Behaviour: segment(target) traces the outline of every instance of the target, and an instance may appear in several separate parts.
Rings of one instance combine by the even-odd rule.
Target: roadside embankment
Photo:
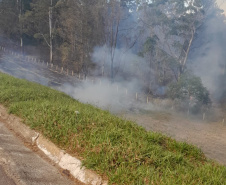
[[[93,175],[96,177],[101,177],[97,184],[103,179],[107,179],[109,184],[225,184],[226,180],[226,168],[208,160],[200,150],[194,146],[179,142],[160,134],[152,132],[147,132],[144,128],[140,127],[133,122],[119,118],[107,112],[87,104],[83,104],[60,92],[37,84],[22,80],[0,73],[0,103],[6,107],[9,113],[20,117],[23,123],[34,130],[29,133],[21,127],[21,134],[28,138],[31,142],[35,143],[63,168],[70,169],[76,167],[82,170],[89,169],[95,171],[101,176]],[[9,122],[13,123],[13,118],[7,118]],[[75,161],[64,164],[68,160],[73,160]],[[53,146],[50,141],[58,147],[48,147]],[[20,128],[15,125],[14,128]]]
[[[103,181],[100,176],[90,170],[86,169],[82,166],[82,162],[78,159],[66,153],[49,140],[46,138],[41,134],[31,129],[27,126],[22,123],[22,119],[14,115],[8,113],[5,107],[1,105],[0,106],[0,121],[2,122],[11,130],[18,136],[22,138],[25,142],[31,144],[31,145],[35,145],[47,156],[55,163],[61,168],[69,171],[73,177],[82,182],[86,184],[93,184],[98,185],[103,184],[107,184],[107,182]]]

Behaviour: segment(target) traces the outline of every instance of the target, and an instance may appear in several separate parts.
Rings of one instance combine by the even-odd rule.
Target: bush
[[[190,109],[193,112],[198,112],[203,109],[205,109],[211,105],[211,101],[210,99],[208,90],[204,87],[200,78],[189,73],[182,74],[178,81],[170,84],[168,88],[167,95],[167,96],[175,101],[180,108]]]

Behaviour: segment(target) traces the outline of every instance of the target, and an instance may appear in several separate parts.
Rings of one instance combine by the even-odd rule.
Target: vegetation
[[[61,66],[69,68],[76,72],[86,75],[93,73],[93,69],[96,65],[97,75],[104,75],[113,80],[117,76],[128,79],[128,71],[132,74],[140,69],[138,65],[130,65],[136,62],[146,67],[140,74],[139,79],[147,91],[154,91],[153,87],[160,86],[165,86],[178,79],[185,69],[188,57],[197,29],[203,24],[206,12],[211,6],[214,7],[214,1],[210,0],[203,1],[199,0],[190,1],[186,0],[156,0],[150,1],[136,0],[109,0],[45,0],[0,0],[0,34],[16,42],[22,52],[28,52],[33,45],[49,61]],[[102,48],[101,57],[94,63],[92,54],[95,50],[97,46]],[[138,61],[132,57],[127,56],[128,50],[134,54],[142,56]],[[126,55],[124,58],[131,58],[131,62],[125,65],[121,58]]]
[[[90,105],[83,104],[58,91],[33,83],[24,80],[16,79],[10,76],[0,73],[0,103],[8,107],[9,112],[17,115],[24,119],[24,122],[32,128],[42,133],[63,149],[72,154],[78,156],[83,159],[83,163],[86,167],[96,171],[109,179],[109,184],[200,184],[223,185],[226,181],[226,168],[206,159],[202,152],[196,147],[183,143],[177,142],[170,138],[160,134],[146,131],[131,121],[127,121],[110,114],[109,112],[101,110]]]
[[[178,104],[179,102],[180,110],[182,105],[183,107],[181,108],[187,108],[188,111],[189,107],[194,113],[197,113],[203,109],[208,108],[211,104],[211,102],[208,91],[203,85],[200,78],[193,75],[187,72],[182,75],[178,81],[173,83],[169,85],[168,93],[168,97],[172,99],[177,101]]]

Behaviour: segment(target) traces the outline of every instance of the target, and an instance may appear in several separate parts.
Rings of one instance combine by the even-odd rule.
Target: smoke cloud
[[[122,48],[120,49],[116,48],[114,54],[114,83],[112,83],[112,79],[110,77],[111,71],[111,54],[110,50],[106,45],[101,47],[96,47],[92,55],[93,62],[96,64],[96,70],[91,73],[101,76],[99,78],[95,78],[89,77],[84,81],[76,85],[75,87],[67,84],[63,86],[62,90],[76,99],[80,101],[85,103],[89,103],[108,110],[112,112],[119,113],[120,111],[133,110],[139,107],[147,108],[147,105],[146,99],[148,95],[144,93],[143,88],[145,81],[141,80],[144,74],[148,74],[150,69],[144,59],[135,54],[130,50],[128,51]],[[149,104],[148,107],[152,109],[152,104]]]
[[[226,44],[225,46],[226,40],[226,25],[224,20],[225,16],[222,14],[215,12],[209,12],[209,13],[205,22],[199,29],[197,33],[196,37],[193,43],[192,49],[190,53],[189,59],[188,66],[195,74],[201,78],[204,84],[210,92],[211,96],[216,100],[220,100],[225,92],[224,93],[225,89],[221,86],[222,82],[226,80],[221,78],[225,75],[226,55]]]

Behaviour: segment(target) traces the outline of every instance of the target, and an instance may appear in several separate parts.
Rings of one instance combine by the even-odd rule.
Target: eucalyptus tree
[[[115,61],[120,59],[124,55],[132,48],[133,48],[136,43],[140,33],[138,30],[139,25],[136,13],[137,3],[132,0],[112,0],[105,2],[104,17],[104,42],[103,47],[105,51],[105,58],[102,60],[107,60],[111,65],[103,63],[103,69],[102,73],[104,73],[105,65],[110,67],[110,78],[113,83],[116,76],[122,70],[120,64],[116,64],[116,62],[120,63],[120,61]]]
[[[53,36],[55,21],[57,20],[57,16],[54,12],[54,7],[58,0],[33,0],[30,4],[30,9],[26,11],[24,15],[22,17],[23,29],[26,34],[33,37],[41,43],[45,43],[45,45],[49,47],[49,53],[50,63],[54,62],[53,61],[53,40],[54,34]]]
[[[151,57],[149,57],[151,68],[153,65],[155,69],[164,69],[157,72],[157,76],[162,77],[159,74],[163,73],[163,78],[167,78],[165,80],[174,76],[177,81],[180,76],[182,72],[183,73],[186,65],[188,56],[197,27],[201,24],[204,16],[203,5],[200,0],[188,1],[190,0],[166,0],[158,1],[156,0],[151,2],[147,2],[140,5],[140,10],[142,13],[141,20],[143,21],[144,25],[149,32],[146,42],[144,42],[144,48],[142,53]],[[169,73],[169,77],[165,76],[167,66],[167,71],[171,70],[171,74]]]

